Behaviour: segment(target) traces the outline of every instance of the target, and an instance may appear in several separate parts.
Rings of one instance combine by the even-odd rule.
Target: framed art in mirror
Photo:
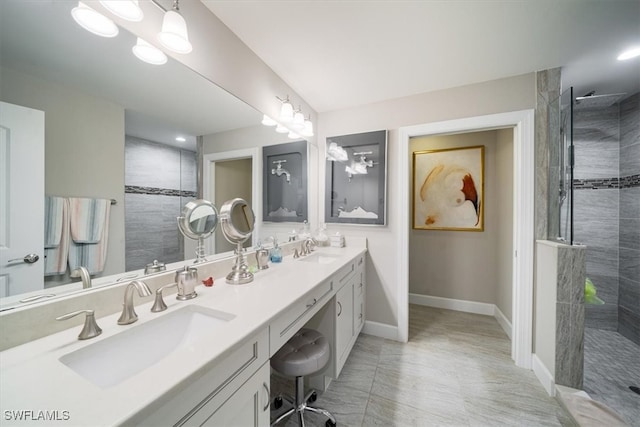
[[[382,130],[357,134],[329,137],[326,141],[326,182],[325,205],[325,222],[332,223],[364,224],[371,225],[386,225],[386,162],[387,130]]]
[[[484,146],[474,146],[457,148],[417,151],[413,152],[413,229],[420,230],[483,231],[484,223]]]
[[[263,222],[302,222],[308,219],[307,194],[307,140],[263,147]]]

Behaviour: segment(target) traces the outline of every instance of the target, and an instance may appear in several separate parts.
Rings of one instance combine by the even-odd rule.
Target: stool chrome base
[[[300,427],[305,427],[304,416],[305,411],[315,412],[315,413],[326,416],[328,419],[326,423],[327,427],[331,426],[336,427],[336,419],[331,413],[324,409],[310,406],[306,403],[314,392],[312,389],[305,397],[304,392],[304,377],[298,376],[296,379],[296,394],[295,401],[289,396],[280,396],[293,406],[271,423],[271,427],[277,424],[281,421],[295,413],[298,419]]]

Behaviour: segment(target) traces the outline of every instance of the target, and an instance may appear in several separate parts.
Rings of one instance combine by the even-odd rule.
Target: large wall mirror
[[[270,129],[261,125],[262,114],[172,58],[166,64],[157,66],[141,62],[130,51],[137,41],[135,36],[121,29],[117,37],[109,39],[90,34],[73,21],[69,11],[79,3],[70,0],[44,1],[2,0],[0,7],[0,101],[43,111],[45,115],[44,160],[44,187],[38,196],[82,197],[113,200],[110,210],[108,253],[103,271],[92,277],[95,286],[113,282],[126,272],[139,271],[156,259],[167,264],[195,257],[194,248],[179,234],[176,219],[185,203],[199,197],[196,175],[204,169],[197,156],[198,140],[204,155],[217,153],[222,162],[227,156],[221,154],[238,148],[234,145],[239,139],[247,150],[284,141]],[[30,289],[14,286],[3,289],[2,309],[18,302],[25,291],[43,290],[58,295],[71,280],[67,274],[49,276]],[[235,164],[221,165],[218,172],[224,173],[224,165],[236,173],[255,173],[255,167]],[[232,196],[253,200],[251,195],[236,194]],[[9,267],[2,265],[1,276],[9,273]],[[184,142],[175,141],[177,137],[185,138]],[[229,249],[221,246],[216,252]],[[218,229],[212,239],[222,232]]]

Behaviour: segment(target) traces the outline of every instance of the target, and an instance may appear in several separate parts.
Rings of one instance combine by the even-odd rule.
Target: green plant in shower
[[[605,302],[601,299],[597,297],[597,290],[595,286],[591,280],[587,276],[585,283],[585,304],[604,304]]]

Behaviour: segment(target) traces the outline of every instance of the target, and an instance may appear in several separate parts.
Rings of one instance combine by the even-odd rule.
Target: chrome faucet
[[[290,174],[287,170],[282,167],[282,163],[286,163],[286,160],[276,160],[271,163],[277,164],[275,169],[271,169],[271,174],[273,174],[279,177],[283,175],[284,173],[287,182],[290,183]]]
[[[138,318],[137,314],[135,312],[133,302],[133,289],[136,289],[140,297],[151,296],[151,291],[144,281],[138,280],[134,280],[128,284],[125,290],[123,309],[122,313],[117,322],[120,325],[127,325],[136,322]]]
[[[307,255],[311,253],[317,245],[318,243],[316,239],[312,237],[309,237],[305,239],[303,244],[305,248],[306,252]]]
[[[79,266],[71,271],[70,275],[71,276],[69,277],[76,278],[80,277],[83,285],[83,289],[87,289],[92,287],[91,278],[90,274],[87,268],[83,266]]]

